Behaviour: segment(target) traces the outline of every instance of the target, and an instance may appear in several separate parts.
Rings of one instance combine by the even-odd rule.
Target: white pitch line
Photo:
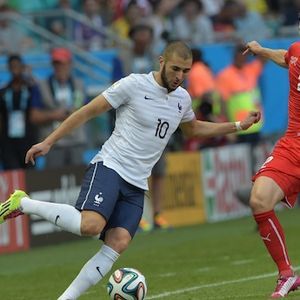
[[[205,284],[192,287],[188,288],[175,290],[168,292],[161,293],[159,294],[146,297],[146,300],[157,299],[163,298],[169,296],[181,294],[188,292],[190,292],[201,289],[205,288],[209,288],[227,285],[255,280],[266,278],[278,275],[278,271],[273,273],[269,273],[256,276],[252,276],[240,279],[227,281],[223,281],[209,284]],[[85,295],[90,294],[94,294],[97,292],[95,291],[88,291],[84,293]],[[293,268],[295,271],[300,269],[300,266],[298,266]],[[20,298],[18,299],[22,299],[24,298]],[[105,287],[105,285],[102,286]]]
[[[278,273],[276,272],[272,273],[264,274],[256,276],[252,276],[240,279],[227,281],[223,281],[209,284],[206,284],[195,286],[188,288],[180,289],[159,294],[147,297],[146,298],[147,300],[164,298],[165,297],[172,296],[201,289],[206,288],[210,288],[222,286],[227,285],[255,280],[276,276]],[[300,268],[300,266],[299,266],[293,269],[295,269],[296,270]]]
[[[254,260],[255,259],[248,259],[246,260],[240,260],[234,261],[233,260],[232,265],[240,265],[252,263]]]
[[[161,277],[170,277],[175,276],[178,274],[175,272],[172,272],[168,273],[164,273],[157,276]]]
[[[194,271],[198,272],[207,272],[212,270],[214,268],[210,267],[202,267],[204,268],[199,268]]]

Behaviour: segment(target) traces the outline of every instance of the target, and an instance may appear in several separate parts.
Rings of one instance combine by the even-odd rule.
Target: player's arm
[[[25,158],[25,162],[28,163],[30,160],[34,165],[34,160],[36,156],[44,155],[48,152],[53,144],[60,139],[70,133],[74,129],[79,127],[91,119],[107,111],[112,108],[112,107],[103,95],[99,95],[87,104],[83,106],[79,109],[74,112],[66,119],[62,122],[60,126],[56,129],[47,137],[40,143],[33,145],[28,151]]]
[[[246,49],[243,54],[251,53],[260,57],[264,59],[270,60],[282,67],[287,68],[288,68],[288,65],[285,60],[285,55],[287,52],[287,50],[281,49],[273,49],[262,47],[259,43],[255,41],[250,42],[246,44]]]
[[[253,124],[258,122],[261,116],[260,112],[250,112],[247,117],[243,120],[239,122],[229,122],[217,123],[209,122],[193,119],[192,121],[186,122],[181,124],[180,127],[184,135],[188,137],[192,137],[205,138],[219,136],[236,132],[240,130],[245,130],[252,126]]]

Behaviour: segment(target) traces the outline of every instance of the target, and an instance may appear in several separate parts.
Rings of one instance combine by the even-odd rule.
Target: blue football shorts
[[[143,213],[144,199],[145,191],[127,182],[114,170],[103,165],[103,162],[98,162],[93,164],[90,164],[84,176],[79,196],[76,203],[76,208],[81,211],[84,210],[97,212],[103,216],[106,219],[107,223],[102,233],[100,238],[104,240],[105,236],[105,232],[109,229],[118,227],[125,228],[133,238],[137,230]]]

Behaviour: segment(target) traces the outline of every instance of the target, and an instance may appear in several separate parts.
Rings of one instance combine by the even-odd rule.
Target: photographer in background
[[[226,111],[229,121],[236,120],[241,120],[250,112],[248,111],[257,110],[262,111],[261,95],[259,85],[259,79],[264,67],[265,60],[262,58],[256,58],[249,60],[247,56],[243,55],[245,48],[244,44],[239,43],[234,46],[233,52],[232,63],[227,66],[217,74],[216,81],[218,90],[222,96],[222,98],[226,107]],[[242,143],[249,143],[254,146],[260,139],[260,131],[262,127],[262,120],[246,131],[237,133],[237,142]]]
[[[221,97],[216,88],[215,77],[207,63],[203,59],[202,51],[198,48],[192,48],[193,62],[192,67],[187,79],[187,90],[191,96],[193,109],[198,119],[211,122],[223,122],[227,120],[226,116],[225,107],[221,98]],[[202,139],[194,138],[187,139],[184,146],[185,150],[193,151],[209,147],[220,146],[225,144],[230,140],[230,135],[225,136],[215,137]]]
[[[54,48],[51,53],[51,57],[53,69],[53,73],[47,79],[40,82],[41,98],[41,103],[40,108],[33,110],[32,119],[34,123],[38,125],[40,130],[39,134],[41,139],[45,138],[52,131],[59,126],[61,122],[67,118],[71,113],[82,106],[86,101],[83,87],[83,83],[72,75],[72,54],[69,49],[63,48]],[[57,168],[69,165],[79,165],[83,164],[82,154],[86,147],[87,143],[86,139],[85,127],[76,130],[70,135],[64,138],[57,143],[53,149],[52,153],[46,157],[45,164],[46,168]]]
[[[25,168],[29,166],[25,164],[25,155],[31,144],[37,142],[35,128],[31,122],[31,115],[32,109],[39,108],[40,96],[37,85],[32,77],[26,73],[26,67],[20,55],[10,55],[8,58],[7,63],[11,78],[9,82],[5,86],[0,89],[0,137],[2,168],[6,170]]]

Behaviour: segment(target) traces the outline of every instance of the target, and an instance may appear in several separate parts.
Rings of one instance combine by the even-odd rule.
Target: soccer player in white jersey
[[[252,112],[243,120],[238,122],[213,123],[196,120],[191,107],[191,99],[187,91],[180,86],[187,76],[192,64],[192,55],[188,46],[179,40],[167,45],[163,53],[159,58],[160,70],[146,74],[133,74],[120,80],[70,116],[42,142],[34,145],[27,152],[25,161],[34,163],[36,156],[46,155],[54,143],[80,125],[112,108],[116,109],[116,121],[114,131],[97,155],[93,158],[84,178],[79,196],[75,207],[65,204],[57,204],[32,200],[22,191],[15,191],[6,202],[0,206],[0,225],[7,219],[23,213],[37,215],[55,224],[64,230],[82,236],[99,236],[104,242],[101,248],[83,267],[76,278],[59,298],[59,300],[75,300],[91,286],[99,282],[108,272],[121,253],[127,248],[137,229],[142,215],[143,209],[144,192],[148,189],[147,180],[154,165],[162,153],[172,133],[180,126],[185,135],[202,138],[232,133],[238,130],[245,130],[260,120],[260,112]]]

